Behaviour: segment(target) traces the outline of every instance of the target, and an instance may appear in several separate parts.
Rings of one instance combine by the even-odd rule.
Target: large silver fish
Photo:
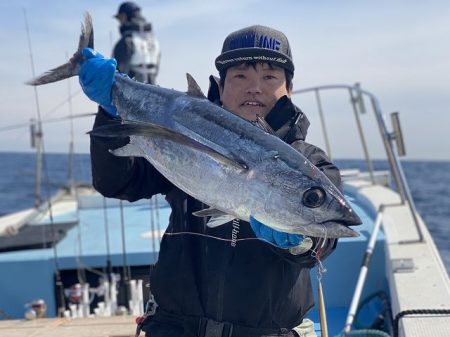
[[[111,152],[119,156],[143,156],[172,183],[190,195],[210,206],[207,210],[196,212],[196,216],[210,216],[209,226],[217,226],[236,218],[248,221],[251,216],[275,230],[312,236],[333,238],[358,236],[349,226],[361,224],[361,220],[348,203],[343,195],[326,176],[300,153],[269,132],[212,103],[205,98],[196,82],[188,75],[188,93],[140,83],[116,73],[112,91],[112,99],[123,122],[94,129],[92,135],[113,137],[130,136],[129,144]],[[39,85],[64,79],[78,74],[83,59],[80,53],[84,47],[93,47],[93,33],[91,17],[87,12],[81,35],[78,49],[69,62],[32,80],[28,84]],[[259,123],[264,127],[265,121],[260,119]]]

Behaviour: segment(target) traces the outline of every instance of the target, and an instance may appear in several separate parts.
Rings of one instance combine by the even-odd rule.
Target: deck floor
[[[112,317],[100,317],[71,319],[55,318],[51,318],[31,320],[0,320],[0,336],[3,337],[92,337],[134,337],[136,326],[134,316],[114,316]],[[314,323],[315,330],[318,337],[321,336],[319,323]],[[141,332],[140,337],[144,337],[145,333]]]
[[[25,320],[8,320],[0,321],[0,336],[3,337],[91,337],[134,337],[136,326],[134,317],[130,316],[115,316],[113,317],[101,317],[89,318],[67,319],[58,318],[38,319],[29,321]],[[141,337],[145,334],[141,333]]]

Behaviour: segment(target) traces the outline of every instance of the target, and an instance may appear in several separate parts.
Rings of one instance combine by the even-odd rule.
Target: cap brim
[[[229,51],[223,53],[216,58],[215,63],[217,70],[221,71],[235,65],[247,62],[259,62],[270,63],[278,66],[288,70],[294,73],[294,67],[293,63],[291,59],[285,55],[277,51],[263,48],[251,47],[253,48],[242,48]]]

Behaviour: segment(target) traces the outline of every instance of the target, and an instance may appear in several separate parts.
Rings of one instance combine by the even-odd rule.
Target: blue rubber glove
[[[299,246],[305,237],[300,234],[291,234],[283,232],[277,231],[265,225],[254,218],[250,215],[250,224],[257,237],[262,239],[280,248],[287,249]]]
[[[116,117],[118,116],[116,107],[113,105],[111,97],[111,92],[117,65],[117,61],[112,58],[106,58],[101,54],[90,48],[84,48],[82,52],[85,59],[81,67],[79,74],[79,81],[82,88],[87,97],[98,104],[112,117]]]

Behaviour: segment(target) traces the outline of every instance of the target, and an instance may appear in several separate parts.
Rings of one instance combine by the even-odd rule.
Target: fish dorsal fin
[[[186,73],[187,80],[188,84],[188,89],[187,94],[191,96],[201,98],[205,98],[206,100],[206,97],[197,83],[193,77],[188,73]]]
[[[253,123],[257,126],[266,132],[270,134],[275,135],[275,133],[274,131],[264,118],[258,115],[256,115],[256,121]]]

